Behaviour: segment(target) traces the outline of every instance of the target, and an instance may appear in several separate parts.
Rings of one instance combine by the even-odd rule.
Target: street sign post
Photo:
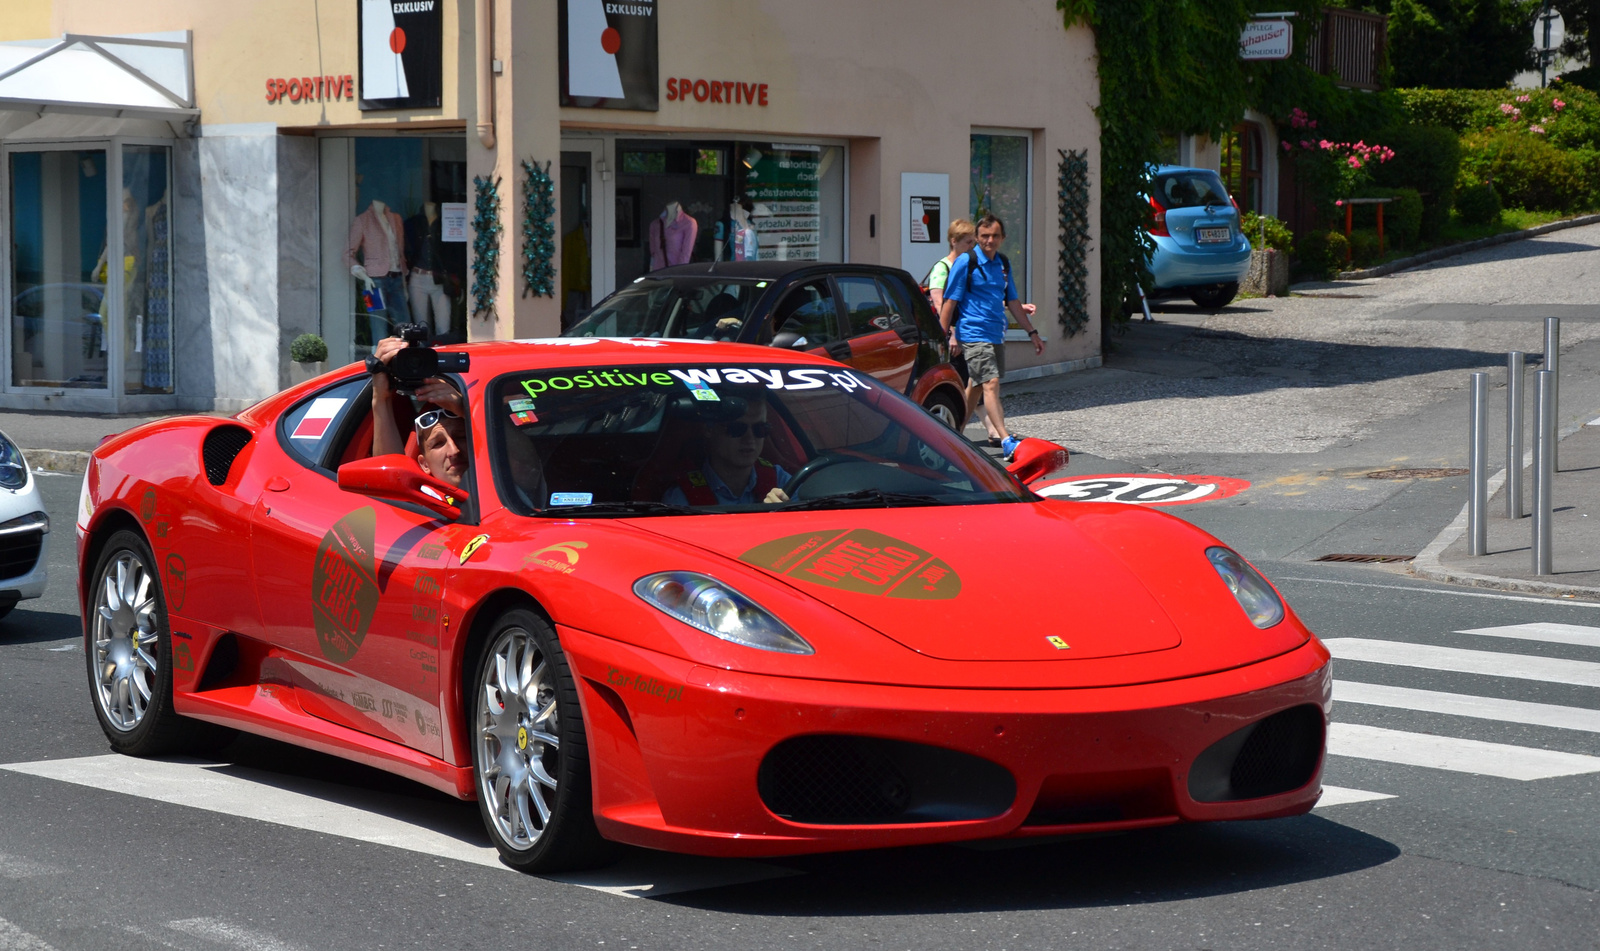
[[[1292,54],[1293,46],[1292,25],[1286,20],[1254,20],[1244,26],[1240,36],[1239,58],[1243,60],[1284,60]]]

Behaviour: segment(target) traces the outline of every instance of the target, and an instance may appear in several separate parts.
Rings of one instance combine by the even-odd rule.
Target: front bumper
[[[563,626],[558,634],[578,677],[591,757],[597,823],[608,838],[645,847],[718,856],[754,856],[910,845],[973,839],[1126,829],[1182,822],[1264,818],[1305,813],[1318,799],[1326,719],[1332,703],[1328,652],[1315,640],[1286,654],[1240,669],[1162,684],[1075,690],[964,690],[843,683],[763,676],[705,667]],[[905,818],[830,824],[782,819],[762,796],[763,763],[783,741],[818,736],[864,738],[870,744],[954,751],[999,767],[1013,779],[1005,803],[974,818],[908,813]],[[1199,801],[1191,795],[1200,755],[1253,723],[1294,708],[1316,724],[1309,779],[1286,791],[1250,799]]]
[[[41,527],[14,531],[0,531],[0,607],[12,605],[18,601],[42,597],[47,579],[47,552],[48,534]]]

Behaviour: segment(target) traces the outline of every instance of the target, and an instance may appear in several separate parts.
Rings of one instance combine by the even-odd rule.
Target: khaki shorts
[[[962,352],[966,359],[969,385],[981,385],[989,380],[1003,378],[1005,371],[1004,344],[997,344],[986,342],[963,342]]]

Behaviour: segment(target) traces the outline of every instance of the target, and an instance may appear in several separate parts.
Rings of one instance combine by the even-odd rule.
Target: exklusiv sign
[[[560,0],[560,105],[648,111],[658,110],[658,0]]]
[[[359,108],[363,110],[385,110],[439,107],[442,103],[442,0],[359,0],[359,49],[360,71]]]

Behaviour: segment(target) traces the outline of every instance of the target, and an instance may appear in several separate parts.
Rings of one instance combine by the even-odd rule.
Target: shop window
[[[12,365],[11,382],[16,386],[95,389],[108,389],[109,332],[113,326],[113,301],[107,296],[108,260],[107,152],[103,150],[64,150],[11,153],[9,162]]]
[[[466,339],[468,207],[465,140],[459,135],[444,136],[327,138],[321,141],[321,176],[323,332],[334,352],[344,349],[351,360],[367,354],[379,339],[391,335],[404,323],[428,325],[435,338],[449,343]]]
[[[170,149],[163,147],[126,146],[122,153],[123,249],[126,275],[123,287],[124,389],[129,394],[171,393],[173,389],[172,356],[172,243],[170,199]]]
[[[841,147],[740,141],[623,140],[617,142],[619,171],[616,182],[615,239],[616,285],[621,286],[652,270],[672,265],[719,260],[843,261],[844,152]]]
[[[1006,237],[1001,249],[1010,263],[1014,282],[1023,301],[1030,300],[1029,286],[1031,150],[1031,137],[1022,133],[972,133],[971,139],[970,215],[974,222],[989,213],[1004,222]],[[1016,321],[1008,316],[1009,327],[1017,328]]]
[[[1262,207],[1263,153],[1263,133],[1260,125],[1245,121],[1224,135],[1221,144],[1221,161],[1223,177],[1231,196],[1243,211],[1260,211]]]

